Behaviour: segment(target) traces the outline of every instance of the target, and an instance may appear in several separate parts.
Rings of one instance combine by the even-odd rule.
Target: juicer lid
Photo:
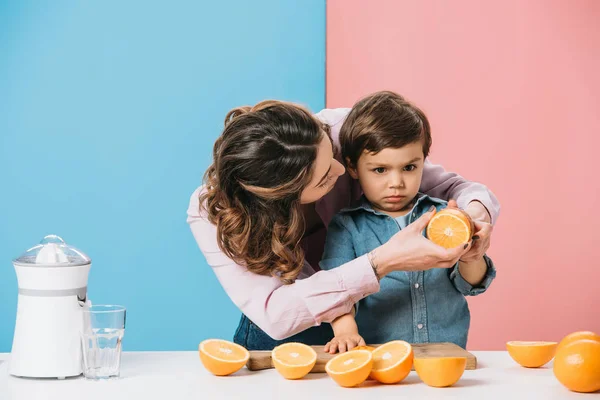
[[[27,250],[19,257],[13,260],[14,265],[25,266],[50,267],[66,267],[81,266],[90,264],[91,260],[86,254],[74,247],[67,245],[63,239],[56,235],[47,235],[36,245]]]

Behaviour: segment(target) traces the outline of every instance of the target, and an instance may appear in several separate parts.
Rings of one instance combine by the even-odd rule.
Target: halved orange
[[[352,349],[353,350],[365,350],[372,351],[376,349],[375,347],[367,345],[360,345],[362,346],[357,346]]]
[[[531,368],[537,368],[542,366],[551,361],[555,354],[557,343],[555,342],[531,341],[510,341],[506,343],[506,347],[510,356],[519,364],[524,367]]]
[[[434,358],[414,358],[414,364],[415,370],[422,381],[428,385],[434,387],[446,387],[455,384],[462,376],[466,367],[466,357],[438,357]]]
[[[352,387],[357,386],[364,382],[368,377],[372,369],[373,363],[373,356],[371,351],[367,350],[353,350],[338,355],[328,361],[325,367],[326,371],[331,378],[342,387]]]
[[[244,347],[229,341],[218,339],[208,339],[201,342],[199,346],[199,353],[201,361],[205,368],[214,375],[221,376],[229,375],[241,369],[247,362],[250,356],[249,352]]]
[[[558,381],[570,390],[575,392],[590,393],[600,391],[600,342],[592,339],[579,339],[563,346],[557,351],[553,367],[553,372]]]
[[[474,225],[469,215],[461,210],[452,208],[447,208],[438,212],[433,216],[428,224],[426,231],[427,237],[433,242],[445,248],[453,248],[463,244],[467,243],[471,240],[474,230]]]
[[[600,335],[590,331],[577,331],[567,335],[560,341],[556,350],[557,354],[560,348],[565,346],[575,341],[582,339],[589,339],[593,340],[600,341]]]
[[[377,348],[372,346],[366,345],[360,345],[362,346],[357,346],[350,350],[350,351],[359,350],[364,350],[371,351],[371,352]],[[371,375],[366,379],[369,380],[374,379]]]
[[[274,348],[271,352],[273,364],[278,372],[286,379],[299,379],[307,375],[313,368],[317,360],[317,355],[314,349],[307,345],[300,343],[291,342],[280,345]]]
[[[400,382],[408,376],[412,368],[414,355],[412,347],[409,343],[399,340],[395,340],[382,345],[372,351],[373,357],[373,366],[370,377],[382,383],[391,384]]]

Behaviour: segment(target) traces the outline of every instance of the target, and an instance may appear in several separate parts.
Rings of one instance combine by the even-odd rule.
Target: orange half
[[[307,375],[313,368],[317,360],[317,355],[314,349],[305,344],[292,342],[283,344],[276,347],[272,350],[272,358],[273,364],[277,371],[286,379],[299,379]]]
[[[510,356],[519,364],[524,367],[531,368],[537,368],[542,366],[551,361],[555,354],[557,346],[557,342],[529,341],[510,341],[506,343],[506,347]]]
[[[353,350],[338,355],[328,361],[325,367],[327,374],[337,383],[343,387],[352,387],[357,386],[364,382],[368,377],[372,369],[373,363],[373,356],[371,351],[367,350]]]
[[[414,358],[414,364],[415,370],[422,381],[428,385],[434,387],[447,387],[456,383],[462,376],[466,367],[466,357],[441,357],[437,358]]]
[[[375,347],[366,345],[362,346],[357,346],[352,349],[353,350],[366,350],[371,351],[375,350]]]
[[[410,372],[412,367],[414,358],[412,346],[408,343],[404,341],[396,340],[384,344],[373,350],[373,366],[370,377],[382,383],[391,384],[400,382],[406,378]]]
[[[426,231],[427,237],[433,242],[445,248],[453,248],[469,242],[473,236],[474,226],[472,220],[466,213],[460,210],[451,208],[447,208],[438,212],[433,216],[428,225]]]
[[[199,346],[199,353],[201,361],[205,368],[214,375],[221,376],[229,375],[241,369],[247,362],[250,356],[249,352],[244,347],[229,341],[218,339],[208,339],[201,342]]]

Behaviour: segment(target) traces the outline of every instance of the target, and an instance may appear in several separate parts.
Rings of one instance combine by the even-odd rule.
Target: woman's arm
[[[432,196],[446,200],[456,199],[460,208],[470,211],[469,214],[473,217],[477,217],[478,209],[479,204],[483,205],[489,214],[490,220],[485,222],[495,224],[500,212],[500,204],[495,196],[485,185],[475,182],[468,181],[459,175],[445,170],[443,166],[434,164],[426,160],[424,166],[424,168],[420,191]],[[484,216],[474,219],[485,220]]]
[[[337,317],[350,312],[353,305],[363,298],[379,290],[379,283],[378,279],[393,271],[410,271],[452,267],[465,252],[467,247],[458,247],[454,249],[444,249],[423,237],[422,232],[433,215],[433,211],[427,213],[393,236],[389,241],[366,255],[361,256],[330,271],[321,271],[307,278],[298,280],[292,285],[283,285],[277,277],[257,275],[237,264],[223,253],[217,244],[217,228],[199,213],[198,189],[191,197],[187,220],[194,236],[209,265],[213,270],[226,293],[241,311],[272,338],[280,340],[324,322],[330,323]]]
[[[248,271],[245,267],[237,264],[223,253],[218,246],[216,227],[201,214],[199,208],[199,189],[192,194],[189,205],[187,222],[208,264],[212,268],[224,290],[237,307],[254,323],[274,339],[280,340],[324,322],[330,323],[340,315],[351,312],[353,305],[361,299],[379,290],[379,283],[366,255],[358,258],[330,271],[321,271],[307,278],[298,280],[294,284],[284,285],[275,277],[258,275]]]

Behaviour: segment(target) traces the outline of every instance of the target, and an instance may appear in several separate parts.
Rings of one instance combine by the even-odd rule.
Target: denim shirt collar
[[[426,194],[419,192],[416,197],[417,199],[413,208],[420,215],[428,211],[428,210],[433,204],[437,209],[444,206],[448,203],[443,200],[431,197]],[[374,209],[364,194],[353,204],[349,207],[342,209],[339,213],[350,213],[358,211],[363,211],[382,216],[388,216],[388,215],[380,211]]]

